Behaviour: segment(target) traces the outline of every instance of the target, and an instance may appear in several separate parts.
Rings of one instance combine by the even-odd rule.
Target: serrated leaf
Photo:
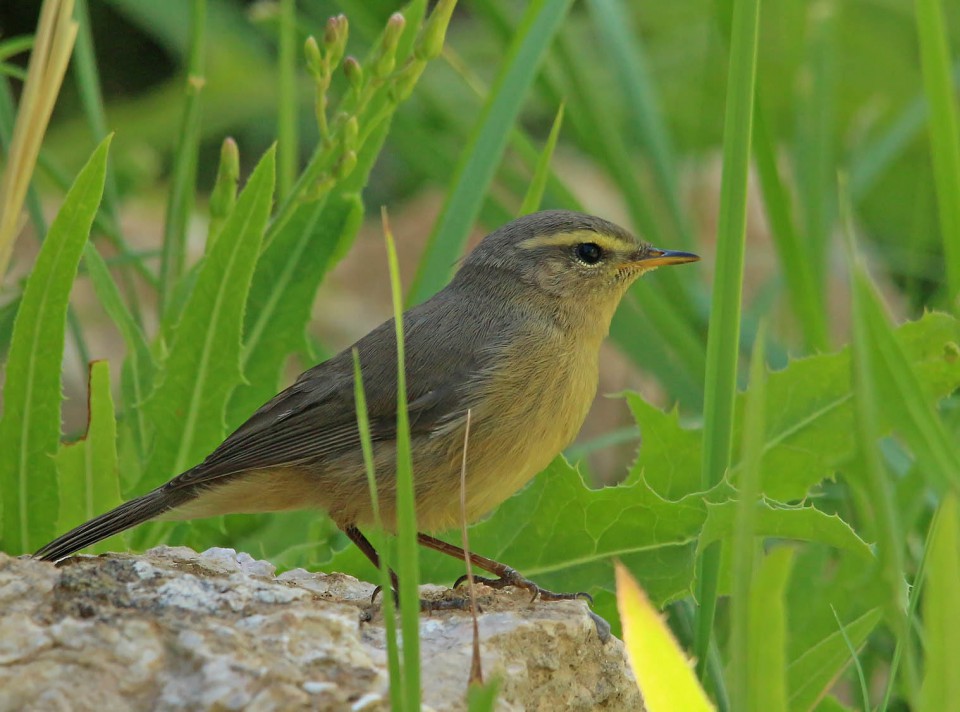
[[[702,429],[686,429],[680,425],[678,409],[665,412],[643,400],[638,394],[627,392],[624,397],[640,429],[640,444],[636,460],[630,470],[630,477],[642,477],[651,488],[666,498],[676,500],[701,488],[700,461],[702,450]]]
[[[786,501],[803,498],[810,488],[850,460],[856,449],[853,402],[850,378],[850,350],[846,348],[834,354],[812,357],[792,362],[786,369],[770,374],[768,390],[770,409],[763,462],[764,493],[772,499]],[[960,340],[960,322],[945,313],[931,313],[916,321],[905,323],[896,330],[896,338],[917,375],[926,399],[937,401],[960,386],[960,360],[949,358],[945,346]],[[894,424],[886,417],[881,417],[879,424],[883,432],[889,432]],[[739,424],[743,397],[738,399],[737,420]]]
[[[843,631],[837,631],[824,638],[795,659],[791,660],[788,669],[788,688],[790,692],[790,709],[795,712],[806,712],[814,708],[818,702],[829,690],[839,675],[851,661],[850,652],[844,634],[856,650],[860,647],[882,618],[881,608],[875,608],[846,625]]]
[[[89,365],[88,405],[89,421],[85,436],[76,442],[62,445],[56,456],[59,486],[60,512],[57,528],[61,531],[66,531],[121,503],[117,463],[116,424],[108,361],[95,361]],[[121,536],[96,543],[91,549],[97,553],[124,548]]]
[[[241,365],[246,383],[238,386],[231,396],[227,414],[228,428],[232,430],[276,393],[283,363],[289,354],[303,347],[315,294],[332,261],[333,256],[341,242],[349,241],[358,229],[363,215],[363,207],[359,195],[338,195],[325,200],[301,205],[262,253],[252,280],[244,322],[244,343],[241,355]]]
[[[792,361],[786,368],[769,374],[767,388],[770,403],[762,464],[764,494],[773,500],[790,501],[804,498],[811,487],[830,476],[856,453],[849,347],[837,352]],[[661,495],[676,499],[699,489],[700,431],[682,429],[676,415],[669,415],[643,403],[638,396],[629,396],[628,401],[640,427],[641,447],[631,475],[642,476]],[[895,339],[916,376],[919,387],[927,403],[934,403],[960,386],[960,359],[956,358],[955,345],[960,342],[960,323],[952,316],[941,313],[928,313],[919,320],[903,324],[894,331]],[[733,442],[740,443],[744,395],[737,396]],[[896,424],[888,415],[881,414],[881,428],[888,433]],[[643,450],[649,444],[650,455]],[[736,451],[734,463],[740,459]]]
[[[102,197],[108,151],[111,137],[107,137],[96,149],[76,179],[50,228],[25,287],[14,327],[6,369],[3,397],[4,411],[0,426],[0,501],[3,505],[2,549],[12,554],[28,552],[54,537],[59,505],[54,456],[58,448],[60,435],[61,376],[67,308],[70,293],[78,268],[80,257]]]
[[[697,679],[692,666],[662,616],[624,566],[618,561],[615,565],[616,573],[618,607],[623,628],[624,642],[630,664],[642,694],[645,708],[651,712],[669,712],[673,710],[704,711],[714,709]]]
[[[764,536],[822,543],[837,549],[846,549],[867,560],[873,561],[874,557],[871,549],[846,522],[836,515],[829,515],[812,506],[789,507],[768,501],[761,501],[756,506],[756,534]],[[737,503],[733,501],[706,504],[707,514],[698,545],[698,556],[711,542],[729,539],[733,533],[737,511]]]
[[[157,374],[155,390],[144,405],[145,414],[155,430],[153,449],[139,486],[141,490],[152,488],[196,463],[223,440],[226,398],[241,381],[240,358],[243,310],[271,206],[274,186],[274,151],[272,147],[263,157],[245,187],[213,247],[197,274],[197,281],[175,330],[169,353]]]

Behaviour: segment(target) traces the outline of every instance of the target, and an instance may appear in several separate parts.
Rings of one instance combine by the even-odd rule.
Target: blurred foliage
[[[751,697],[751,674],[731,678],[733,698],[752,708],[841,709],[838,696],[865,709],[937,708],[949,694],[950,639],[945,626],[958,619],[955,493],[958,487],[958,327],[944,263],[952,238],[949,207],[960,204],[950,166],[960,72],[960,3],[931,0],[784,0],[762,4],[751,131],[741,131],[734,155],[744,160],[752,143],[744,285],[733,269],[717,276],[732,303],[745,293],[742,318],[724,328],[741,386],[761,319],[768,325],[747,393],[736,397],[731,419],[704,418],[705,392],[722,377],[707,356],[708,328],[719,323],[710,289],[717,246],[716,213],[744,207],[720,191],[719,156],[733,145],[724,106],[748,107],[728,59],[752,54],[732,32],[741,0],[632,3],[625,0],[462,0],[440,47],[450,3],[437,4],[420,29],[427,2],[410,3],[406,23],[391,18],[399,4],[387,1],[96,0],[78,5],[81,34],[26,203],[31,230],[44,244],[38,257],[20,244],[18,279],[5,279],[0,297],[0,349],[5,375],[0,461],[3,549],[18,553],[35,547],[64,525],[116,503],[112,472],[128,498],[192,465],[284,383],[284,364],[319,350],[304,337],[314,296],[328,272],[352,250],[363,219],[384,203],[394,216],[426,193],[446,196],[411,294],[420,300],[444,282],[475,221],[488,230],[535,206],[580,208],[618,220],[659,246],[694,249],[707,258],[700,266],[653,274],[631,290],[613,323],[611,338],[634,370],[649,375],[664,402],[626,396],[643,441],[624,483],[594,491],[563,458],[471,532],[472,545],[557,589],[592,589],[599,611],[617,623],[611,559],[619,556],[669,618],[681,645],[694,649],[694,604],[719,605],[703,664],[713,701],[727,709],[725,665],[763,652],[777,679]],[[130,536],[136,548],[162,541],[243,548],[286,567],[330,565],[366,576],[375,575],[329,520],[312,512],[143,527]],[[87,441],[69,444],[61,434],[60,368],[86,371],[92,318],[67,301],[77,268],[126,344],[126,358],[113,355],[115,424],[105,366],[94,367]],[[24,67],[38,2],[0,5],[0,141],[8,148]],[[125,218],[167,203],[164,243],[145,245]],[[704,444],[718,437],[731,443],[717,482],[702,484]],[[711,543],[718,552],[707,601],[696,601],[698,560]],[[460,571],[456,562],[423,557],[424,578],[448,583]],[[579,454],[638,437],[633,427],[579,445]],[[48,231],[43,207],[63,204]],[[203,241],[202,254],[187,257],[189,240]],[[763,416],[746,431],[751,407]]]

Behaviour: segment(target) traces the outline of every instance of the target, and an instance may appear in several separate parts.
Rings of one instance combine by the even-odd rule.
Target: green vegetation
[[[47,0],[47,33],[31,41],[32,26],[0,41],[0,137],[4,168],[0,213],[0,309],[3,409],[0,419],[0,551],[30,552],[63,530],[192,466],[287,382],[291,372],[349,344],[309,330],[315,295],[329,273],[362,248],[354,242],[364,223],[381,233],[380,205],[390,208],[401,266],[421,237],[426,245],[415,269],[404,272],[407,303],[419,302],[444,285],[477,224],[488,230],[541,206],[586,209],[624,223],[655,245],[700,252],[701,266],[655,273],[634,287],[614,320],[610,336],[632,374],[620,404],[633,418],[559,456],[534,482],[470,530],[470,549],[504,561],[551,590],[586,590],[619,632],[613,561],[621,561],[667,618],[717,707],[736,710],[955,709],[960,610],[957,495],[960,484],[960,128],[960,6],[945,2],[627,2],[623,0],[482,0],[326,2],[204,0],[77,2],[74,25]],[[308,512],[145,526],[94,551],[168,543],[239,548],[286,566],[333,569],[387,582],[324,516]],[[402,621],[389,632],[394,708],[418,708],[415,579],[449,584],[463,572],[462,562],[416,551],[412,503],[402,497],[400,536],[370,535],[401,578]],[[419,220],[419,236],[398,227],[441,191],[439,217]],[[34,168],[34,159],[71,45],[72,61]],[[64,385],[74,401],[87,399],[89,422],[65,415]],[[125,353],[105,348],[94,334],[107,319]],[[163,222],[155,244],[139,240],[137,220]],[[33,47],[43,91],[23,89]],[[489,709],[496,685],[472,691],[471,709]],[[403,302],[396,256],[390,256],[394,308]],[[639,445],[633,460],[611,465],[624,442]],[[88,394],[69,385],[89,373]],[[401,456],[402,480],[417,476]]]

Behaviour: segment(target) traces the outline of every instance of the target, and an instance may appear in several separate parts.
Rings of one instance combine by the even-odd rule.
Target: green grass
[[[328,6],[281,1],[270,19],[258,23],[232,2],[117,0],[109,17],[79,2],[72,68],[37,163],[18,172],[18,194],[42,247],[36,258],[25,236],[0,292],[0,340],[5,386],[0,427],[0,549],[23,554],[78,520],[190,467],[283,386],[298,366],[346,346],[341,337],[308,333],[318,290],[387,206],[399,231],[389,253],[394,316],[400,317],[399,269],[426,236],[407,299],[420,302],[447,283],[471,233],[541,207],[582,209],[613,218],[660,247],[690,249],[706,257],[701,266],[659,270],[631,290],[614,320],[610,337],[629,383],[622,414],[567,450],[611,487],[601,488],[562,458],[470,532],[470,546],[557,590],[590,590],[618,630],[611,559],[618,556],[670,619],[720,709],[840,709],[845,689],[869,709],[950,709],[958,609],[956,562],[960,362],[960,146],[957,113],[958,17],[951,3],[812,5],[802,0],[661,3],[470,0],[409,4],[398,21],[391,2],[337,2],[349,20],[327,24]],[[164,542],[245,547],[286,566],[326,567],[387,583],[321,514],[307,513],[142,527],[130,539],[135,549]],[[383,596],[393,708],[419,709],[418,582],[448,583],[463,572],[462,561],[417,555],[409,440],[399,438],[400,530],[375,542],[400,575],[400,619]],[[31,41],[16,36],[0,43],[0,141],[9,152],[23,73],[10,65]],[[129,36],[166,54],[167,68],[137,65],[117,38]],[[166,206],[162,243],[143,244],[141,224],[161,221],[144,206]],[[98,359],[89,386],[90,422],[79,422],[62,398],[87,399],[88,361]],[[101,310],[124,351],[101,345]],[[184,251],[194,225],[205,244],[195,262]],[[435,221],[419,199],[433,195],[441,210]],[[364,432],[363,390],[357,377],[358,424]],[[471,710],[495,703],[473,689]],[[74,283],[93,286],[94,310]],[[401,387],[398,432],[408,431]],[[637,443],[634,458],[616,449]],[[103,138],[116,130],[109,156]]]
[[[704,454],[701,479],[702,488],[707,491],[721,481],[730,463],[733,431],[733,414],[740,340],[741,305],[745,245],[747,180],[751,145],[760,7],[760,0],[736,0],[734,4],[731,40],[729,89],[727,98],[723,152],[724,158],[718,226],[717,261],[707,349],[704,408]],[[715,546],[705,551],[700,568],[698,595],[699,603],[696,650],[699,675],[704,678],[713,631],[719,572],[719,549]]]

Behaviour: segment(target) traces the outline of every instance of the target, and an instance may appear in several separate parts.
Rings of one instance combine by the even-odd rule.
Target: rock
[[[274,576],[274,566],[228,549],[212,549],[199,555],[190,549],[161,547],[139,556],[118,554],[73,557],[59,567],[27,558],[12,558],[0,553],[0,710],[388,710],[389,694],[384,631],[379,607],[369,604],[373,586],[342,574],[313,574],[300,569]],[[530,603],[526,592],[496,591],[478,585],[480,645],[484,676],[503,676],[498,710],[639,710],[643,707],[620,640],[612,637],[602,643],[584,601]],[[452,610],[420,615],[424,710],[463,710],[472,649],[472,619],[468,611]],[[422,597],[456,599],[464,594],[430,586],[421,588]]]

